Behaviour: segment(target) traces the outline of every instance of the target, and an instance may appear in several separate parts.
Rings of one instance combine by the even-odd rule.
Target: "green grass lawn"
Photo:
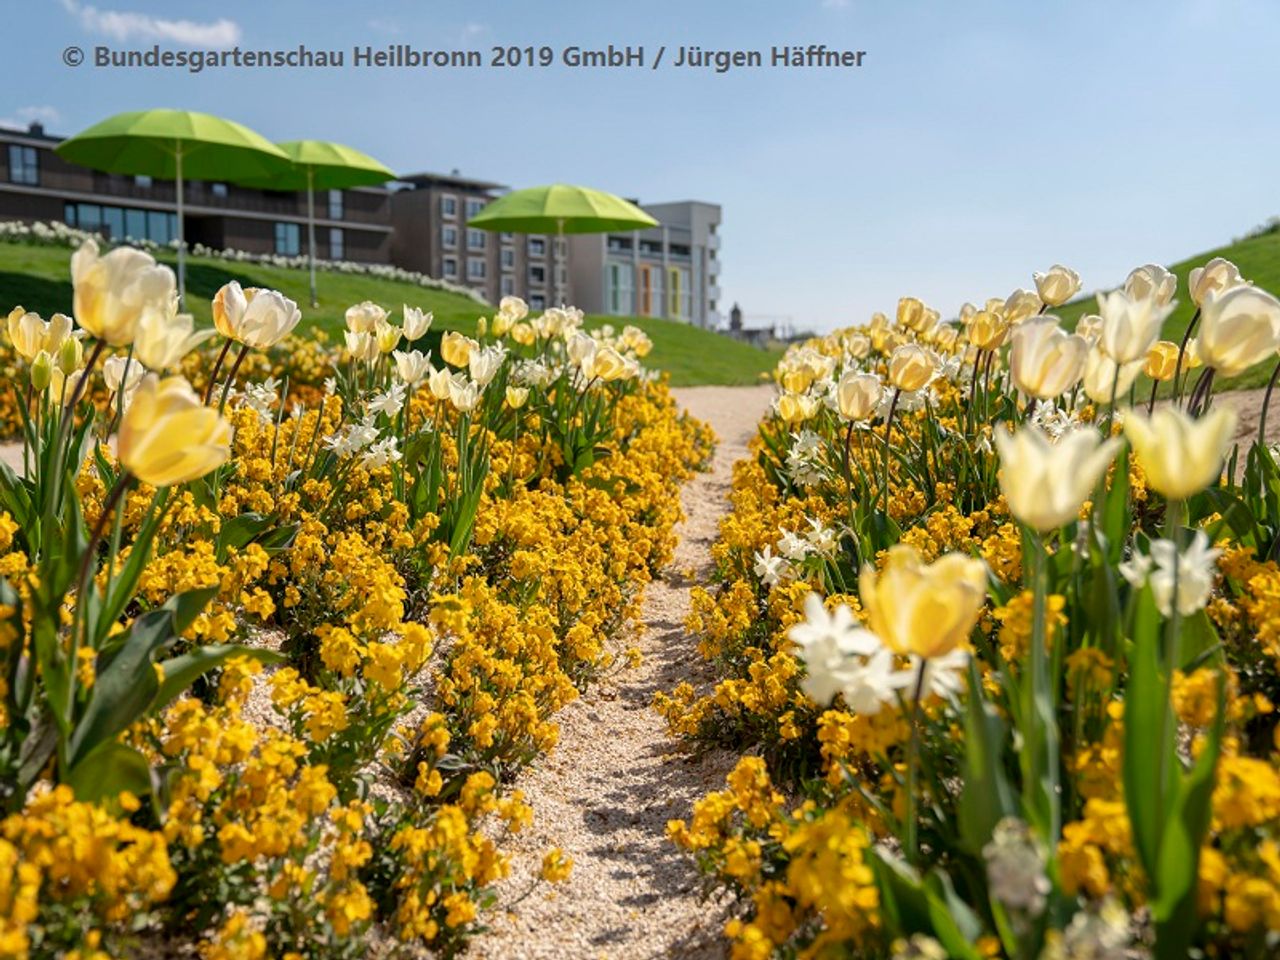
[[[414,284],[371,277],[321,271],[318,275],[319,307],[310,308],[307,271],[203,258],[189,258],[187,265],[187,307],[201,325],[211,323],[210,300],[222,285],[236,279],[243,285],[277,289],[303,307],[302,329],[323,329],[335,334],[342,329],[345,309],[353,303],[372,299],[397,315],[404,302],[434,312],[433,343],[443,331],[453,329],[473,334],[477,319],[493,310],[461,294],[428,289]],[[649,367],[669,371],[673,385],[719,384],[734,385],[754,383],[777,362],[780,352],[762,350],[685,324],[649,318],[588,317],[589,328],[609,322],[619,329],[628,322],[643,328],[655,344],[646,362]],[[71,251],[62,248],[0,243],[0,317],[17,304],[47,317],[56,312],[70,312],[72,297],[69,267]],[[162,255],[160,259],[173,265],[173,258]]]
[[[1237,265],[1245,279],[1268,292],[1280,295],[1280,232],[1251,238],[1194,256],[1168,267],[1179,279],[1176,308],[1164,325],[1163,338],[1180,343],[1195,310],[1195,305],[1187,294],[1187,275],[1192,268],[1203,265],[1214,257],[1224,257]],[[1215,381],[1215,389],[1242,389],[1265,386],[1275,364],[1267,362],[1259,365],[1236,378]],[[1093,295],[1065,305],[1053,311],[1069,329],[1086,313],[1097,313],[1097,304]],[[1144,398],[1149,395],[1150,381],[1144,376],[1138,379],[1137,395]],[[1199,376],[1199,371],[1192,371],[1192,378]]]

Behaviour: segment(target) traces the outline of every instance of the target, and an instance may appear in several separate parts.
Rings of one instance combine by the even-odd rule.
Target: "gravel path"
[[[475,940],[467,956],[487,960],[533,960],[537,958],[720,958],[723,910],[699,899],[700,878],[690,863],[664,836],[667,820],[688,816],[694,799],[721,786],[737,755],[721,751],[693,759],[681,753],[651,705],[654,693],[705,675],[706,667],[682,626],[689,609],[689,590],[710,572],[709,548],[725,511],[733,463],[746,454],[746,446],[772,395],[771,387],[677,389],[678,400],[694,415],[710,423],[720,438],[710,471],[696,475],[681,492],[686,519],[677,530],[681,538],[671,568],[647,590],[644,609],[645,631],[637,640],[645,662],[597,684],[560,713],[561,739],[549,757],[522,773],[515,784],[534,809],[534,824],[505,845],[513,853],[511,877],[499,886],[499,903],[488,918],[491,930]],[[542,886],[521,902],[512,902],[528,889],[539,868],[541,855],[554,844],[575,860],[571,879],[553,888]]]

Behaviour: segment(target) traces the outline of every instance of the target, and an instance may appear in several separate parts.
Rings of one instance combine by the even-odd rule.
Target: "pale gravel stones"
[[[645,630],[636,642],[646,658],[639,668],[621,670],[598,683],[560,713],[561,740],[551,754],[519,776],[515,784],[535,810],[533,825],[503,845],[512,855],[512,875],[499,886],[499,903],[485,918],[491,929],[475,939],[467,956],[487,960],[690,958],[708,960],[724,956],[722,932],[726,903],[700,899],[702,881],[691,861],[664,837],[667,820],[688,817],[694,800],[721,786],[738,756],[723,750],[692,758],[667,736],[664,722],[652,708],[653,693],[669,690],[682,680],[709,681],[710,674],[682,624],[689,610],[689,590],[710,572],[710,547],[726,509],[733,463],[747,454],[746,445],[773,395],[770,387],[700,387],[675,391],[680,402],[695,416],[711,424],[720,440],[709,471],[695,475],[681,491],[686,516],[672,565],[648,588],[644,606]],[[553,888],[542,885],[518,903],[537,875],[543,853],[556,844],[575,861],[570,880]]]

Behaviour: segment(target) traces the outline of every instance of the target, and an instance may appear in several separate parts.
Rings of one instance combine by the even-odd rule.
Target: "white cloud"
[[[141,40],[175,43],[194,47],[215,49],[233,47],[242,37],[241,27],[235,21],[225,18],[209,22],[167,19],[134,12],[105,10],[82,4],[77,0],[62,0],[63,7],[75,17],[87,31],[103,35],[118,42]]]
[[[12,116],[0,117],[0,126],[15,128],[25,128],[32,122],[37,122],[48,125],[60,123],[62,114],[55,107],[48,105],[33,105],[18,108]]]

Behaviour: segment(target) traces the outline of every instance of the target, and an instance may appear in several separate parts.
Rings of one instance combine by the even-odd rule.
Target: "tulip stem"
[[[245,358],[250,348],[246,343],[241,348],[236,357],[223,388],[220,399],[218,411],[220,416],[221,415],[227,403],[232,385]]]
[[[216,384],[217,376],[233,342],[230,338],[227,338],[222,348],[217,355],[215,362],[209,375],[209,381],[207,385],[203,401],[206,406],[210,403]]]
[[[883,490],[884,514],[888,516],[889,504],[890,463],[891,457],[891,432],[894,414],[902,390],[896,386],[888,410],[885,425],[884,476]]]
[[[1268,382],[1260,412],[1258,442],[1262,446],[1266,447],[1266,429],[1269,407],[1274,389],[1280,374],[1280,363],[1277,363]]]
[[[1197,307],[1185,331],[1180,344],[1174,379],[1174,395],[1173,399],[1175,404],[1181,399],[1182,390],[1185,382],[1182,375],[1182,364],[1191,336],[1200,317],[1201,309]]]
[[[909,736],[906,763],[906,785],[905,846],[908,862],[915,866],[918,860],[918,836],[917,813],[918,806],[916,794],[920,731],[922,720],[922,709],[921,705],[928,661],[922,657],[918,666],[912,698]]]
[[[1153,379],[1148,405],[1148,417],[1152,415],[1157,394],[1157,389],[1160,381]]]

